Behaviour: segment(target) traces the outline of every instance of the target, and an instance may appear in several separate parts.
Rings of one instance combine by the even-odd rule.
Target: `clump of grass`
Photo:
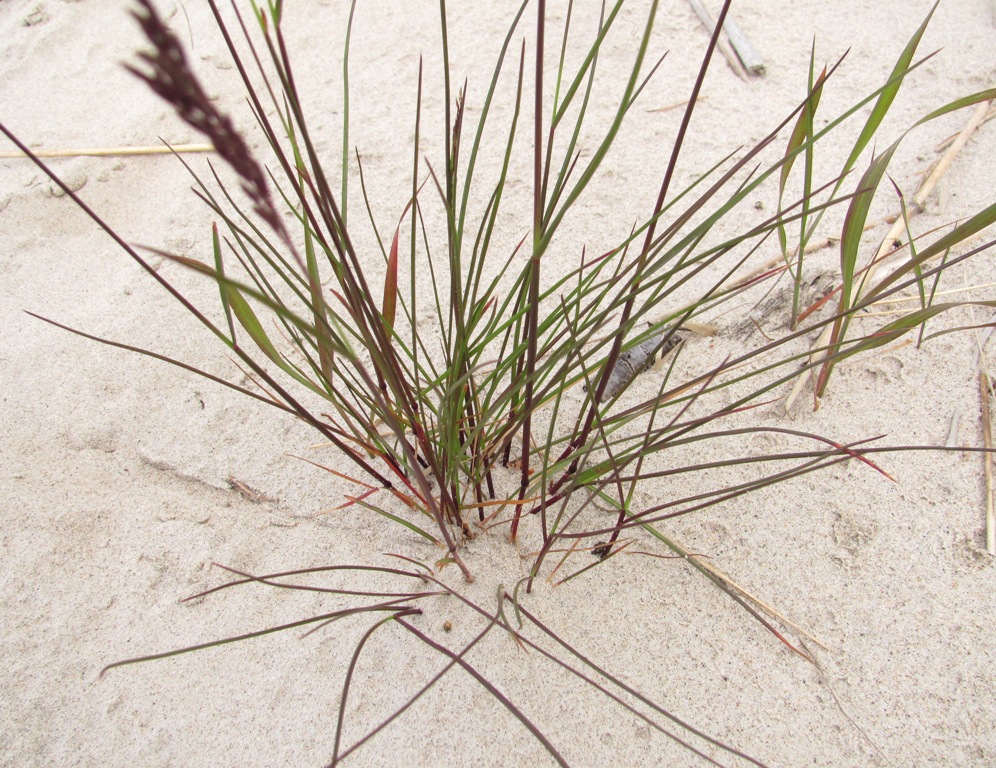
[[[251,56],[242,57],[216,4],[209,0],[273,159],[267,167],[254,157],[228,116],[208,99],[179,43],[147,0],[135,15],[152,46],[133,70],[208,140],[240,181],[242,196],[232,192],[217,168],[207,180],[192,170],[196,193],[217,217],[209,263],[185,254],[158,252],[217,284],[224,324],[213,323],[36,159],[42,168],[225,345],[254,385],[248,389],[145,350],[281,410],[310,425],[337,449],[343,463],[330,470],[356,487],[342,506],[362,507],[440,548],[432,564],[405,553],[394,568],[340,564],[264,575],[243,574],[210,592],[251,583],[369,600],[259,632],[111,664],[115,667],[362,614],[374,618],[347,669],[331,762],[337,763],[387,725],[449,671],[460,666],[517,717],[560,765],[566,759],[522,711],[464,657],[497,626],[516,643],[539,653],[711,763],[703,744],[760,764],[677,719],[551,631],[522,602],[540,576],[568,582],[646,539],[686,559],[800,655],[810,658],[774,628],[771,613],[656,525],[855,458],[878,470],[872,457],[889,449],[744,421],[802,369],[817,371],[817,393],[824,391],[836,362],[894,341],[959,303],[927,304],[875,328],[854,320],[870,304],[935,279],[946,269],[992,246],[991,242],[960,254],[954,250],[996,221],[996,204],[939,234],[910,235],[910,257],[886,277],[862,286],[858,258],[870,207],[902,136],[873,157],[863,174],[854,174],[904,81],[922,62],[914,58],[927,21],[917,29],[884,84],[818,130],[814,116],[840,62],[818,73],[811,58],[807,92],[798,106],[752,148],[721,160],[685,189],[673,190],[676,171],[729,3],[724,4],[653,199],[627,237],[596,255],[582,250],[567,270],[548,268],[559,233],[594,179],[661,58],[650,49],[657,4],[651,3],[610,122],[598,133],[586,121],[603,48],[624,3],[606,5],[577,68],[568,67],[567,51],[578,35],[566,13],[552,87],[546,80],[549,26],[544,0],[535,2],[535,32],[516,46],[529,4],[518,6],[484,92],[452,87],[444,2],[440,4],[445,115],[442,157],[423,164],[422,67],[417,76],[409,201],[384,238],[365,187],[361,195],[381,253],[360,253],[356,216],[349,216],[349,115],[344,114],[342,167],[327,172],[310,131],[282,30],[282,2],[252,8],[258,37],[233,8]],[[384,626],[400,627],[446,658],[446,664],[412,700],[352,746],[342,745],[344,713],[355,666],[370,636]],[[685,329],[750,288],[786,272],[795,280],[790,331],[685,373]],[[475,577],[464,543],[496,531],[533,551],[528,578],[499,592],[491,611],[466,598],[439,570],[453,563],[467,582]],[[829,208],[845,206],[838,301],[830,314],[810,321],[799,301],[803,256]],[[447,595],[485,622],[479,636],[456,651],[411,622],[427,597]],[[531,159],[531,217],[516,221],[518,246],[502,250],[497,244],[514,158],[524,151]],[[841,172],[826,181],[814,178],[814,157],[823,139],[869,109]],[[765,183],[778,183],[778,212],[726,238],[715,236],[732,212]],[[405,585],[392,591],[326,589],[301,579],[333,571],[390,576]],[[681,476],[702,478],[696,492],[640,506],[635,490]],[[774,235],[786,263],[759,273],[748,273],[747,262]],[[510,123],[492,126],[491,109],[503,79],[515,86]],[[657,391],[648,396],[632,382],[658,358],[665,358]],[[954,101],[925,116],[920,123],[996,96],[990,90]],[[784,440],[784,450],[758,455],[745,439],[764,433]],[[498,131],[500,164],[490,177],[480,170],[481,154]],[[796,345],[825,329],[829,336],[812,357]],[[426,295],[435,327],[431,337],[418,327]],[[802,163],[802,195],[789,202],[795,163]],[[714,447],[715,459],[682,461],[688,450]],[[473,189],[487,200],[482,210],[472,210]]]

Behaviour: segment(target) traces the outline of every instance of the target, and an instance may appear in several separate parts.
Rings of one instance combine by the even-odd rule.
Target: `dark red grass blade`
[[[402,609],[400,604],[412,598],[406,597],[372,605],[340,610],[256,631],[160,653],[131,658],[109,664],[100,671],[100,678],[110,670],[119,667],[149,661],[162,659],[222,645],[254,638],[323,621],[335,620],[357,614],[378,611],[389,611]]]
[[[765,768],[764,764],[748,755],[705,734],[661,707],[599,666],[548,628],[526,609],[520,605],[516,604],[517,615],[525,616],[532,624],[587,666],[622,690],[636,698],[677,725],[711,744],[760,768]],[[715,765],[716,761],[700,752],[678,738],[678,742]],[[529,643],[542,653],[546,653],[535,644]]]
[[[559,765],[565,768],[569,768],[569,765],[543,733],[499,690],[479,672],[458,654],[436,642],[416,628],[402,619],[395,617],[395,621],[436,651],[450,658],[467,672],[527,728]]]
[[[289,586],[272,581],[279,578],[290,576],[338,571],[363,571],[400,576],[406,576],[423,581],[422,575],[413,572],[379,566],[353,565],[347,564],[343,565],[323,566],[273,573],[254,577],[220,564],[212,563],[217,567],[244,577],[238,580],[232,581],[190,596],[179,602],[187,602],[227,588],[252,583],[262,583],[272,586]]]
[[[402,611],[380,620],[368,629],[357,643],[347,670],[340,698],[340,704],[337,719],[333,756],[330,766],[332,768],[337,765],[340,759],[339,751],[345,715],[345,708],[354,671],[360,655],[366,643],[376,630],[395,618],[402,616],[422,613],[416,609]]]
[[[521,628],[522,623],[521,616],[526,615],[531,622],[586,665],[621,690],[637,699],[645,705],[675,724],[707,742],[736,756],[740,757],[761,768],[765,768],[764,764],[696,729],[592,662],[586,657],[556,635],[518,603],[519,587],[527,580],[522,578],[516,586],[511,597],[502,589],[502,597],[512,604]],[[599,682],[513,629],[507,623],[502,626],[511,634],[518,644],[528,646],[563,669],[597,690],[657,730],[713,765],[721,765],[717,761],[702,752],[677,735],[666,729],[650,717]],[[490,618],[490,614],[449,586],[430,576],[426,578],[445,590],[483,617]]]
[[[491,620],[487,627],[472,640],[435,675],[413,696],[409,700],[373,729],[347,749],[338,755],[338,761],[345,759],[348,755],[366,743],[414,704],[434,685],[458,663],[457,659],[463,657],[492,630],[497,622],[497,613]],[[337,761],[335,757],[328,767],[331,768],[336,765]],[[338,731],[337,733],[337,747],[338,745]],[[345,701],[345,692],[342,700]]]

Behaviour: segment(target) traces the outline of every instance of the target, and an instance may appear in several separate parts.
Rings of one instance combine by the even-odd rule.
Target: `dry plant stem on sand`
[[[342,167],[326,168],[311,132],[283,30],[283,3],[252,8],[255,33],[233,3],[233,23],[209,0],[271,157],[265,164],[255,157],[230,117],[208,98],[177,38],[147,1],[135,14],[151,46],[131,69],[207,139],[227,167],[199,171],[187,161],[196,194],[214,214],[209,259],[153,250],[217,287],[218,305],[200,310],[2,125],[5,134],[223,345],[251,385],[236,384],[160,354],[109,341],[183,368],[280,410],[314,428],[341,456],[329,471],[353,487],[340,509],[368,510],[412,538],[412,551],[397,554],[394,568],[341,564],[263,575],[245,574],[210,591],[248,585],[322,593],[343,607],[250,633],[116,662],[109,669],[356,616],[370,619],[346,674],[330,764],[334,765],[409,707],[450,670],[460,668],[519,721],[558,764],[567,765],[566,746],[553,744],[526,713],[470,661],[468,652],[493,629],[544,657],[710,764],[722,758],[761,763],[672,715],[548,628],[524,606],[537,578],[590,576],[638,539],[655,548],[645,559],[676,553],[798,655],[812,661],[775,611],[675,541],[664,528],[667,522],[854,459],[889,478],[876,457],[918,446],[874,446],[770,424],[759,413],[798,372],[819,369],[823,387],[834,363],[916,332],[928,318],[968,303],[994,307],[996,300],[922,305],[879,327],[858,331],[848,323],[872,301],[896,295],[991,247],[959,248],[996,222],[996,203],[943,232],[919,236],[909,258],[865,296],[855,266],[872,198],[900,141],[874,156],[859,180],[851,172],[874,148],[878,129],[904,81],[923,63],[915,54],[927,22],[914,32],[885,83],[838,115],[814,117],[841,61],[817,74],[813,60],[801,103],[754,146],[721,159],[679,190],[676,171],[730,3],[720,12],[656,191],[628,236],[617,242],[559,246],[565,220],[583,214],[582,195],[599,175],[623,124],[664,57],[652,42],[657,3],[650,2],[605,124],[589,123],[589,109],[624,2],[606,3],[594,29],[574,30],[569,12],[555,30],[542,0],[517,6],[486,88],[452,87],[445,3],[439,3],[443,67],[441,157],[424,158],[423,64],[413,76],[411,196],[400,210],[384,211],[366,187],[358,158],[360,194],[350,194],[348,44],[343,69]],[[814,238],[826,211],[843,206],[841,298],[834,313],[816,321],[793,314],[791,331],[717,360],[676,335],[762,282],[792,268],[798,291],[801,264],[750,272],[761,246],[777,242],[789,254],[789,232],[798,229],[800,255]],[[447,664],[421,691],[363,739],[344,748],[343,725],[354,671],[369,639],[381,630],[405,631]],[[508,557],[518,563],[520,543],[531,553],[527,574],[509,589],[496,584],[497,605],[489,610],[458,592],[443,576],[457,570],[470,583],[476,570],[466,543],[491,531],[508,532]],[[457,650],[417,623],[441,594],[485,625],[476,638]],[[858,135],[839,175],[816,180],[813,159],[827,134],[854,130]],[[730,233],[727,223],[754,191],[778,186],[778,212]],[[332,574],[389,578],[397,589],[349,590],[316,586],[307,579]],[[532,174],[528,211],[505,198],[521,152]],[[922,123],[996,97],[991,89],[956,100],[924,116]],[[648,363],[667,351],[656,390],[633,386]],[[813,358],[799,344],[826,329],[827,339]],[[761,436],[774,447],[764,454],[748,447]],[[649,485],[661,490],[652,504],[637,490]],[[512,100],[499,121],[497,98]],[[426,541],[437,549],[438,560],[424,554]]]
[[[748,70],[728,36],[731,21],[728,17],[725,22],[724,34],[718,39],[717,46],[731,68],[742,81],[749,81]],[[688,0],[691,6],[707,29],[711,30],[718,27],[711,14],[699,0]]]
[[[34,156],[40,158],[66,158],[86,156],[97,157],[175,154],[215,152],[213,144],[166,144],[161,146],[127,147],[102,147],[79,149],[33,150]],[[0,159],[27,158],[25,152],[0,152]]]
[[[986,545],[987,551],[991,556],[996,556],[996,506],[994,502],[993,440],[992,433],[991,401],[994,393],[991,377],[985,372],[979,372],[983,439],[986,452],[984,456],[985,476],[986,537]]]

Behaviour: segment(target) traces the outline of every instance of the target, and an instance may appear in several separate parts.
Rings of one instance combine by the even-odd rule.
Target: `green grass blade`
[[[906,45],[888,78],[888,83],[881,92],[844,166],[845,171],[851,168],[871,141],[892,105],[906,76],[910,70],[916,50],[938,3],[935,2],[925,19]]]
[[[996,202],[971,217],[937,240],[919,252],[915,259],[897,269],[884,278],[869,292],[869,296],[880,297],[884,291],[917,266],[936,256],[940,255],[996,223]],[[988,243],[973,252],[992,247],[993,243]]]
[[[346,227],[348,214],[349,146],[349,125],[350,121],[349,102],[350,93],[349,84],[349,63],[350,43],[356,4],[356,0],[352,0],[347,23],[343,51],[342,75],[343,87],[343,109],[341,185],[341,212],[343,228]]]
[[[841,338],[845,335],[851,312],[858,253],[864,232],[864,226],[879,184],[898,145],[898,141],[873,160],[858,184],[858,193],[852,199],[844,221],[840,243],[840,259],[842,282],[838,307],[838,317],[832,328],[829,344],[830,352],[818,375],[816,389],[816,397],[822,397],[834,366],[833,355]]]
[[[219,283],[219,288],[221,300],[226,319],[229,328],[231,343],[233,347],[237,344],[236,336],[232,316],[232,312],[227,293]],[[212,244],[215,262],[215,267],[218,274],[224,277],[224,267],[218,231],[216,223],[212,223]]]

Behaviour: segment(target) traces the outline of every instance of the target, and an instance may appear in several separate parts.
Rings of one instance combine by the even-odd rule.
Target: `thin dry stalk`
[[[691,562],[694,557],[695,566],[704,570],[751,602],[770,617],[788,627],[801,636],[811,641],[827,652],[834,652],[829,647],[812,634],[787,617],[771,605],[746,589],[723,572],[673,539],[669,538],[668,545],[683,558]]]
[[[746,589],[723,572],[699,558],[698,564],[739,593],[743,597],[751,601],[757,607],[770,617],[775,619],[828,652],[833,652],[828,646],[798,624],[787,617],[773,606]]]
[[[34,152],[35,157],[46,158],[64,158],[83,157],[136,156],[174,154],[203,153],[216,151],[211,144],[164,144],[153,146],[125,146],[75,149],[39,150]],[[0,159],[15,159],[28,158],[28,155],[20,151],[0,152]]]
[[[922,209],[927,199],[941,178],[948,169],[974,132],[982,125],[994,102],[979,103],[963,129],[945,153],[933,171],[923,183],[914,197],[915,209]],[[896,234],[901,233],[901,227]]]
[[[960,131],[948,137],[937,145],[935,148],[935,152],[942,152],[952,145],[960,137]],[[982,120],[982,124],[986,123],[994,117],[996,117],[996,105],[991,105],[988,111]]]
[[[660,107],[647,110],[650,113],[663,113],[685,106],[690,102],[686,99]],[[702,102],[706,100],[706,97],[702,96],[699,101]]]
[[[989,376],[986,372],[980,370],[979,375],[981,402],[983,441],[986,452],[984,456],[984,461],[986,488],[986,548],[989,556],[996,556],[996,509],[994,509],[994,483],[992,422],[991,417],[990,399],[992,392]]]
[[[837,246],[841,239],[835,235],[818,240],[810,240],[807,244],[803,252],[806,255],[829,248]],[[874,229],[883,224],[893,224],[899,218],[898,214],[891,214],[875,220],[870,220],[865,223],[863,227],[863,231],[869,231]],[[783,257],[777,256],[771,260],[772,266],[776,264],[784,261]],[[793,263],[798,254],[798,248],[791,255],[791,259]]]
[[[974,291],[996,286],[996,282],[969,285],[964,287],[934,292],[934,297],[937,298],[944,296],[963,294],[967,292]],[[877,307],[915,302],[920,300],[918,296],[906,296],[886,299],[882,299],[873,303],[872,306]]]

